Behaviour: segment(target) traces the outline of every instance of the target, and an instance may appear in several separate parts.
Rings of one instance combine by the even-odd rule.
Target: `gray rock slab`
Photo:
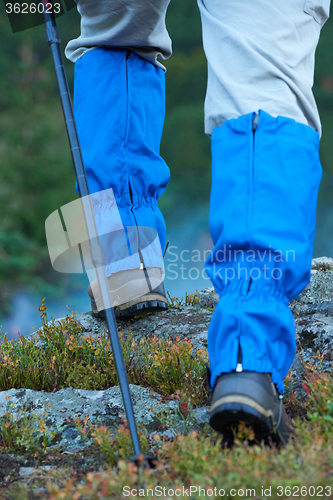
[[[15,404],[11,410],[14,420],[24,407],[28,412],[43,415],[46,408],[45,424],[48,428],[47,433],[56,432],[55,445],[68,451],[83,449],[86,445],[76,429],[75,418],[78,417],[82,420],[87,416],[89,422],[95,425],[103,425],[115,432],[122,422],[122,416],[126,417],[121,392],[118,385],[103,391],[92,391],[69,388],[62,389],[55,393],[49,393],[27,389],[16,389],[0,392],[0,417],[4,416],[9,404]],[[130,384],[130,389],[136,421],[143,424],[150,433],[156,432],[161,423],[156,415],[169,409],[174,414],[178,405],[173,401],[165,400],[158,394],[146,388]],[[197,422],[204,423],[203,410],[199,410]]]
[[[319,370],[323,369],[328,372],[332,371],[333,361],[333,259],[329,257],[321,257],[312,260],[311,280],[299,297],[292,301],[289,305],[293,313],[295,324],[295,328],[298,340],[297,345],[297,352],[292,367],[292,372],[295,378],[301,381],[304,374],[304,362],[307,364],[312,360]],[[315,358],[317,351],[324,355],[322,362]]]
[[[30,476],[35,473],[39,471],[44,471],[46,472],[52,469],[52,467],[50,466],[41,466],[37,468],[35,467],[20,467],[19,474],[20,477],[26,477]]]

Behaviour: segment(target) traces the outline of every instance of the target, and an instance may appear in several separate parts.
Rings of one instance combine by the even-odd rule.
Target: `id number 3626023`
[[[53,3],[53,4],[46,2],[45,3],[39,2],[31,3],[23,2],[25,3],[13,2],[7,2],[6,5],[6,14],[33,14],[37,13],[41,14],[46,13],[50,13],[59,14],[61,10],[61,3]]]

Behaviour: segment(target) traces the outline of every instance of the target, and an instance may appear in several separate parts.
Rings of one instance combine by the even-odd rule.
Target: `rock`
[[[326,271],[322,270],[314,269],[311,270],[311,281],[297,299],[294,300],[289,304],[294,314],[299,315],[303,314],[307,315],[308,311],[315,310],[317,305],[325,302],[329,302],[333,300],[333,267],[332,270],[328,269]],[[311,304],[317,304],[314,310],[311,306]],[[298,308],[294,307],[298,305]]]
[[[188,338],[192,340],[196,349],[207,349],[207,336],[208,328],[212,314],[211,310],[201,307],[199,303],[192,306],[185,306],[170,308],[166,311],[160,311],[155,313],[141,314],[136,317],[127,320],[117,319],[118,331],[123,332],[125,339],[129,333],[138,341],[142,338],[149,338],[155,335],[165,339],[170,338],[175,340],[177,336],[181,340]],[[97,319],[92,317],[91,312],[75,314],[75,319],[82,324],[82,331],[86,334],[92,333],[94,337],[100,337],[107,331],[107,327],[105,319]],[[36,332],[32,332],[31,336],[37,338]],[[61,318],[54,321],[57,322],[65,318]]]
[[[331,371],[333,363],[333,258],[322,257],[312,260],[311,280],[299,297],[292,301],[289,305],[293,313],[294,317],[296,333],[298,339],[297,352],[292,367],[292,373],[295,379],[300,383],[304,375],[304,361],[307,365],[311,360],[317,366],[318,370]],[[317,350],[324,356],[322,361],[312,357],[317,355]]]
[[[318,257],[320,258],[316,258],[312,259],[312,268],[322,266],[330,268],[332,271],[333,267],[333,258],[329,257]]]
[[[199,305],[204,308],[214,308],[219,300],[219,296],[215,290],[214,287],[208,287],[199,292],[199,296],[198,305]]]
[[[17,476],[19,472],[20,467],[12,456],[6,453],[1,452],[0,467],[0,484],[2,483],[3,484],[8,483],[13,480],[13,478]]]
[[[83,390],[70,388],[62,389],[55,393],[48,393],[26,389],[16,389],[0,392],[0,417],[4,416],[8,404],[14,404],[11,412],[13,419],[17,419],[17,414],[24,408],[37,414],[43,414],[46,408],[47,414],[45,421],[48,436],[53,431],[57,432],[52,445],[70,452],[83,449],[86,445],[77,430],[74,418],[78,417],[82,420],[88,415],[88,421],[97,426],[103,425],[112,430],[112,435],[122,422],[121,418],[125,413],[120,387],[116,386],[106,390],[96,391]],[[166,401],[158,394],[146,388],[130,384],[130,389],[136,421],[143,424],[150,434],[157,433],[160,423],[156,415],[169,409],[174,413],[178,405],[173,401]],[[196,422],[203,424],[205,420],[205,409],[200,408]],[[10,397],[8,402],[6,396]]]
[[[42,466],[37,469],[35,468],[37,467],[20,467],[19,474],[20,477],[25,477],[30,476],[38,471],[38,472],[43,471],[48,471],[53,468],[50,466]]]

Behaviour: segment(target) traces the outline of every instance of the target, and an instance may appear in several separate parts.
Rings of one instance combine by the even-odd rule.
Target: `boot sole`
[[[133,316],[139,313],[153,312],[168,309],[168,303],[161,299],[161,295],[157,294],[152,294],[144,300],[144,296],[113,308],[116,318],[129,317]],[[99,311],[97,310],[95,301],[91,298],[91,313],[94,318],[105,318],[105,310]]]
[[[210,417],[210,426],[219,433],[223,435],[223,442],[229,446],[233,444],[234,436],[232,428],[236,426],[242,421],[246,426],[250,426],[254,432],[256,440],[260,442],[264,440],[265,444],[269,444],[269,436],[275,444],[280,445],[287,444],[278,431],[273,433],[272,418],[270,412],[265,409],[255,401],[251,400],[254,404],[248,405],[250,398],[236,395],[234,396],[228,396],[227,398],[233,399],[233,402],[222,402],[217,401],[215,405]],[[225,397],[220,399],[225,401]]]

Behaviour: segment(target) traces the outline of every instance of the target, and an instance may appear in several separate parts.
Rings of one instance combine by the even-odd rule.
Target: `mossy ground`
[[[183,432],[175,432],[173,437],[148,436],[144,428],[139,428],[142,452],[158,456],[155,471],[144,471],[125,461],[132,456],[130,434],[124,422],[120,427],[116,436],[112,438],[105,426],[95,427],[86,420],[77,420],[76,424],[82,436],[93,438],[94,444],[77,453],[68,454],[46,448],[39,437],[33,453],[28,452],[23,438],[29,426],[14,426],[9,416],[1,418],[0,441],[0,479],[2,486],[0,497],[4,499],[94,500],[100,498],[120,499],[125,497],[174,498],[221,498],[222,494],[240,498],[333,498],[333,373],[319,372],[314,364],[307,365],[301,390],[293,393],[291,376],[287,376],[285,404],[296,432],[285,448],[280,449],[257,442],[252,430],[240,425],[235,431],[235,443],[232,449],[223,448],[220,436],[207,425],[199,427],[193,417],[192,409],[207,402],[208,397],[205,379],[206,352],[192,353],[191,341],[160,341],[153,337],[147,344],[143,338],[137,345],[129,335],[122,339],[125,360],[129,375],[134,380],[178,402],[178,418],[183,420]],[[107,339],[96,339],[84,336],[72,315],[56,325],[46,323],[45,302],[41,305],[42,323],[39,336],[43,343],[21,339],[17,342],[3,342],[0,347],[2,377],[0,390],[28,385],[32,389],[53,391],[67,386],[69,379],[90,388],[114,385],[117,381]],[[158,416],[165,428],[175,429],[175,415],[168,413]],[[19,467],[36,467],[36,472],[23,478],[19,476]],[[43,434],[43,424],[39,419],[40,433]],[[77,369],[68,370],[68,362]],[[85,375],[77,367],[86,367]],[[33,367],[37,358],[39,370]],[[40,375],[40,367],[44,367],[44,375]],[[186,495],[192,485],[191,497]]]
[[[329,263],[323,263],[319,264],[313,265],[311,269],[324,272],[328,271],[332,271],[333,269],[333,265]]]

